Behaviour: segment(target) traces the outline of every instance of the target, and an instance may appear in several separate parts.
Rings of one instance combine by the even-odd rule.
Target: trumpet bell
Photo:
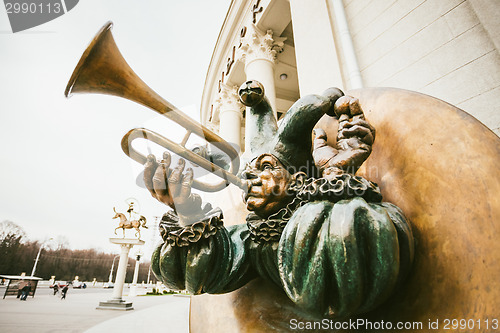
[[[89,45],[83,54],[74,70],[65,90],[65,96],[70,97],[74,93],[98,93],[109,94],[122,97],[127,94],[123,91],[128,87],[124,84],[129,80],[121,80],[122,89],[118,89],[117,82],[109,82],[109,77],[106,72],[116,72],[116,68],[124,68],[129,67],[128,64],[118,64],[125,61],[119,52],[111,32],[113,22],[107,22],[99,31]],[[138,77],[132,79],[136,81]],[[95,75],[99,73],[102,75]]]

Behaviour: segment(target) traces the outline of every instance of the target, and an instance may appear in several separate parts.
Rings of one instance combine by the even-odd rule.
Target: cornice
[[[230,5],[229,9],[218,37],[207,72],[205,83],[202,96],[200,111],[200,118],[202,123],[205,124],[208,120],[211,100],[214,95],[214,90],[218,88],[218,81],[220,77],[219,69],[224,67],[229,53],[232,48],[237,36],[239,36],[240,30],[246,17],[251,15],[253,1],[243,0],[233,0]]]

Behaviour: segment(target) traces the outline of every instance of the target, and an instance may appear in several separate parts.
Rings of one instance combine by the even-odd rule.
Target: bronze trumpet
[[[152,131],[142,128],[136,128],[129,131],[123,138],[121,142],[122,149],[127,156],[142,164],[146,163],[146,157],[131,146],[132,141],[138,138],[144,138],[155,143],[217,175],[224,180],[214,184],[194,180],[192,186],[197,189],[207,192],[219,191],[231,183],[243,189],[245,188],[245,183],[235,175],[239,169],[239,159],[238,152],[227,142],[215,133],[186,115],[156,93],[139,78],[126,62],[118,48],[111,33],[112,22],[108,22],[101,28],[83,54],[76,67],[66,87],[65,96],[69,97],[74,93],[97,93],[117,96],[128,99],[143,105],[169,118],[185,128],[188,131],[180,143],[176,143]],[[232,160],[228,171],[194,153],[184,146],[192,133],[203,138],[226,154]]]

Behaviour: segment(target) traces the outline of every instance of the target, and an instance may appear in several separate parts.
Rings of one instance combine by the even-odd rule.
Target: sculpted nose
[[[257,174],[250,170],[246,170],[242,172],[242,177],[244,180],[248,180],[255,179],[258,177]]]

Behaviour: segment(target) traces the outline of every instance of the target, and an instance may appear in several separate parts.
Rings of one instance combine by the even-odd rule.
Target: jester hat
[[[291,173],[302,171],[310,176],[314,176],[316,171],[312,157],[312,131],[315,125],[324,114],[334,115],[333,107],[337,99],[344,95],[339,88],[329,88],[320,95],[308,95],[297,100],[290,108],[278,124],[273,114],[273,110],[265,96],[262,84],[256,81],[246,81],[240,88],[238,92],[241,102],[247,106],[247,127],[246,134],[251,136],[246,140],[251,145],[245,149],[250,152],[250,161],[262,154],[269,153],[275,156],[287,169]]]

